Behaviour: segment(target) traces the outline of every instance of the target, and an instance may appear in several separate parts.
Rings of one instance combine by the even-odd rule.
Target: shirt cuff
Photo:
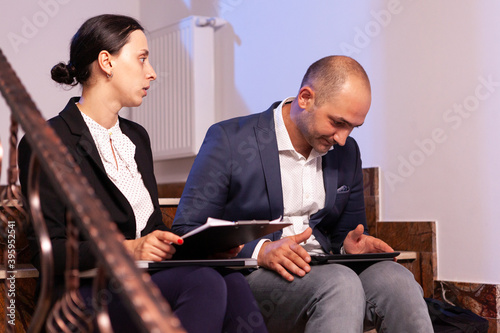
[[[344,248],[344,247],[343,245],[340,249],[340,254],[347,254]]]
[[[272,240],[266,239],[261,239],[257,244],[255,247],[253,252],[251,258],[256,259],[258,259],[258,255],[262,246],[264,242],[269,242]]]

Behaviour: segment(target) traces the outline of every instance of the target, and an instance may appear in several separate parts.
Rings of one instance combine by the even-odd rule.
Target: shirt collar
[[[117,119],[117,121],[114,126],[109,129],[107,129],[98,123],[90,117],[84,113],[80,111],[82,116],[90,131],[92,135],[100,135],[115,136],[115,137],[121,134],[121,129],[119,125],[119,119]]]
[[[282,109],[284,105],[293,101],[295,97],[288,97],[280,103],[274,111],[274,115],[275,127],[277,139],[278,151],[295,150],[291,141],[283,119]]]
[[[281,102],[274,110],[274,116],[275,128],[277,140],[278,151],[294,151],[297,155],[303,156],[297,153],[292,143],[288,132],[284,123],[283,115],[283,111],[282,109],[285,104],[290,103],[296,98],[294,97],[288,97]],[[326,155],[326,153],[320,153],[313,149],[312,149],[310,154],[307,160],[309,160]],[[334,149],[333,145],[330,150]]]

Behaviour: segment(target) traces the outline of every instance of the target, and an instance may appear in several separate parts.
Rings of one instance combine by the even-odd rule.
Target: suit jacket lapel
[[[120,126],[123,133],[133,142],[136,147],[134,159],[135,159],[138,169],[138,170],[142,177],[145,186],[153,199],[155,197],[151,193],[156,193],[157,189],[156,179],[154,178],[154,174],[146,169],[150,164],[146,162],[149,158],[147,151],[144,147],[143,143],[138,136],[136,132],[131,130],[130,126],[120,119]],[[159,204],[153,200],[153,204],[156,206]]]
[[[283,215],[283,199],[279,158],[274,122],[274,115],[273,110],[278,106],[280,102],[276,102],[265,112],[260,116],[259,121],[255,129],[256,139],[261,159],[267,189],[271,215],[273,219]]]
[[[326,252],[329,252],[331,248],[331,243],[325,233],[319,225],[324,218],[332,209],[334,205],[337,193],[338,175],[337,161],[334,157],[334,153],[332,152],[322,157],[322,161],[323,177],[325,189],[325,207],[311,216],[309,224],[313,229],[313,233],[315,237]]]
[[[322,165],[326,196],[325,203],[325,208],[322,210],[331,210],[334,205],[336,198],[338,183],[338,160],[335,158],[333,150],[330,156],[326,155],[323,158]]]
[[[64,119],[73,135],[79,136],[77,143],[77,156],[86,155],[90,156],[92,160],[101,171],[105,173],[105,169],[98,152],[97,148],[89,130],[75,103],[78,101],[79,97],[73,97],[68,103],[64,109],[59,115]]]
[[[322,159],[323,178],[325,189],[325,207],[316,213],[311,216],[310,222],[310,226],[314,228],[328,213],[332,208],[335,202],[336,196],[336,192],[338,180],[338,169],[336,166],[336,160],[327,154]]]

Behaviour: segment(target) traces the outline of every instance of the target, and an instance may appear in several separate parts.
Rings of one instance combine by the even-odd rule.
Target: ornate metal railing
[[[119,283],[124,292],[124,298],[134,319],[145,332],[183,332],[179,320],[175,316],[155,285],[151,282],[148,274],[137,269],[133,260],[128,254],[123,244],[123,236],[111,221],[108,212],[97,198],[72,157],[55,132],[48,126],[0,49],[0,90],[11,110],[9,153],[8,184],[1,196],[4,208],[12,207],[22,213],[29,220],[22,204],[23,198],[16,185],[18,176],[17,165],[17,132],[20,124],[33,151],[29,175],[29,203],[33,226],[39,240],[41,251],[41,287],[40,296],[28,331],[39,332],[43,328],[48,331],[79,332],[91,331],[93,319],[88,316],[78,291],[79,283],[77,241],[79,233],[83,234],[95,245],[99,266],[97,275],[94,279],[94,295],[97,306],[97,325],[100,332],[111,332],[106,304],[99,292],[107,283],[107,278],[113,278]],[[52,293],[53,261],[51,244],[40,209],[40,199],[38,191],[38,175],[41,166],[63,201],[71,209],[68,215],[66,285],[66,292],[54,305],[51,301]],[[4,215],[0,213],[0,238],[8,244],[9,230],[14,227],[23,232],[22,218],[11,224]],[[4,268],[8,271],[8,251],[4,251]],[[14,326],[6,325],[6,331],[14,331]],[[0,167],[2,162],[2,150],[0,145]],[[7,293],[6,305],[10,301]]]

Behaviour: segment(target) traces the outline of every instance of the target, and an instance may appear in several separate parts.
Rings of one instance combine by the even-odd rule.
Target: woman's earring
[[[106,74],[108,79],[112,78],[113,77],[113,73],[112,70],[110,74]]]

